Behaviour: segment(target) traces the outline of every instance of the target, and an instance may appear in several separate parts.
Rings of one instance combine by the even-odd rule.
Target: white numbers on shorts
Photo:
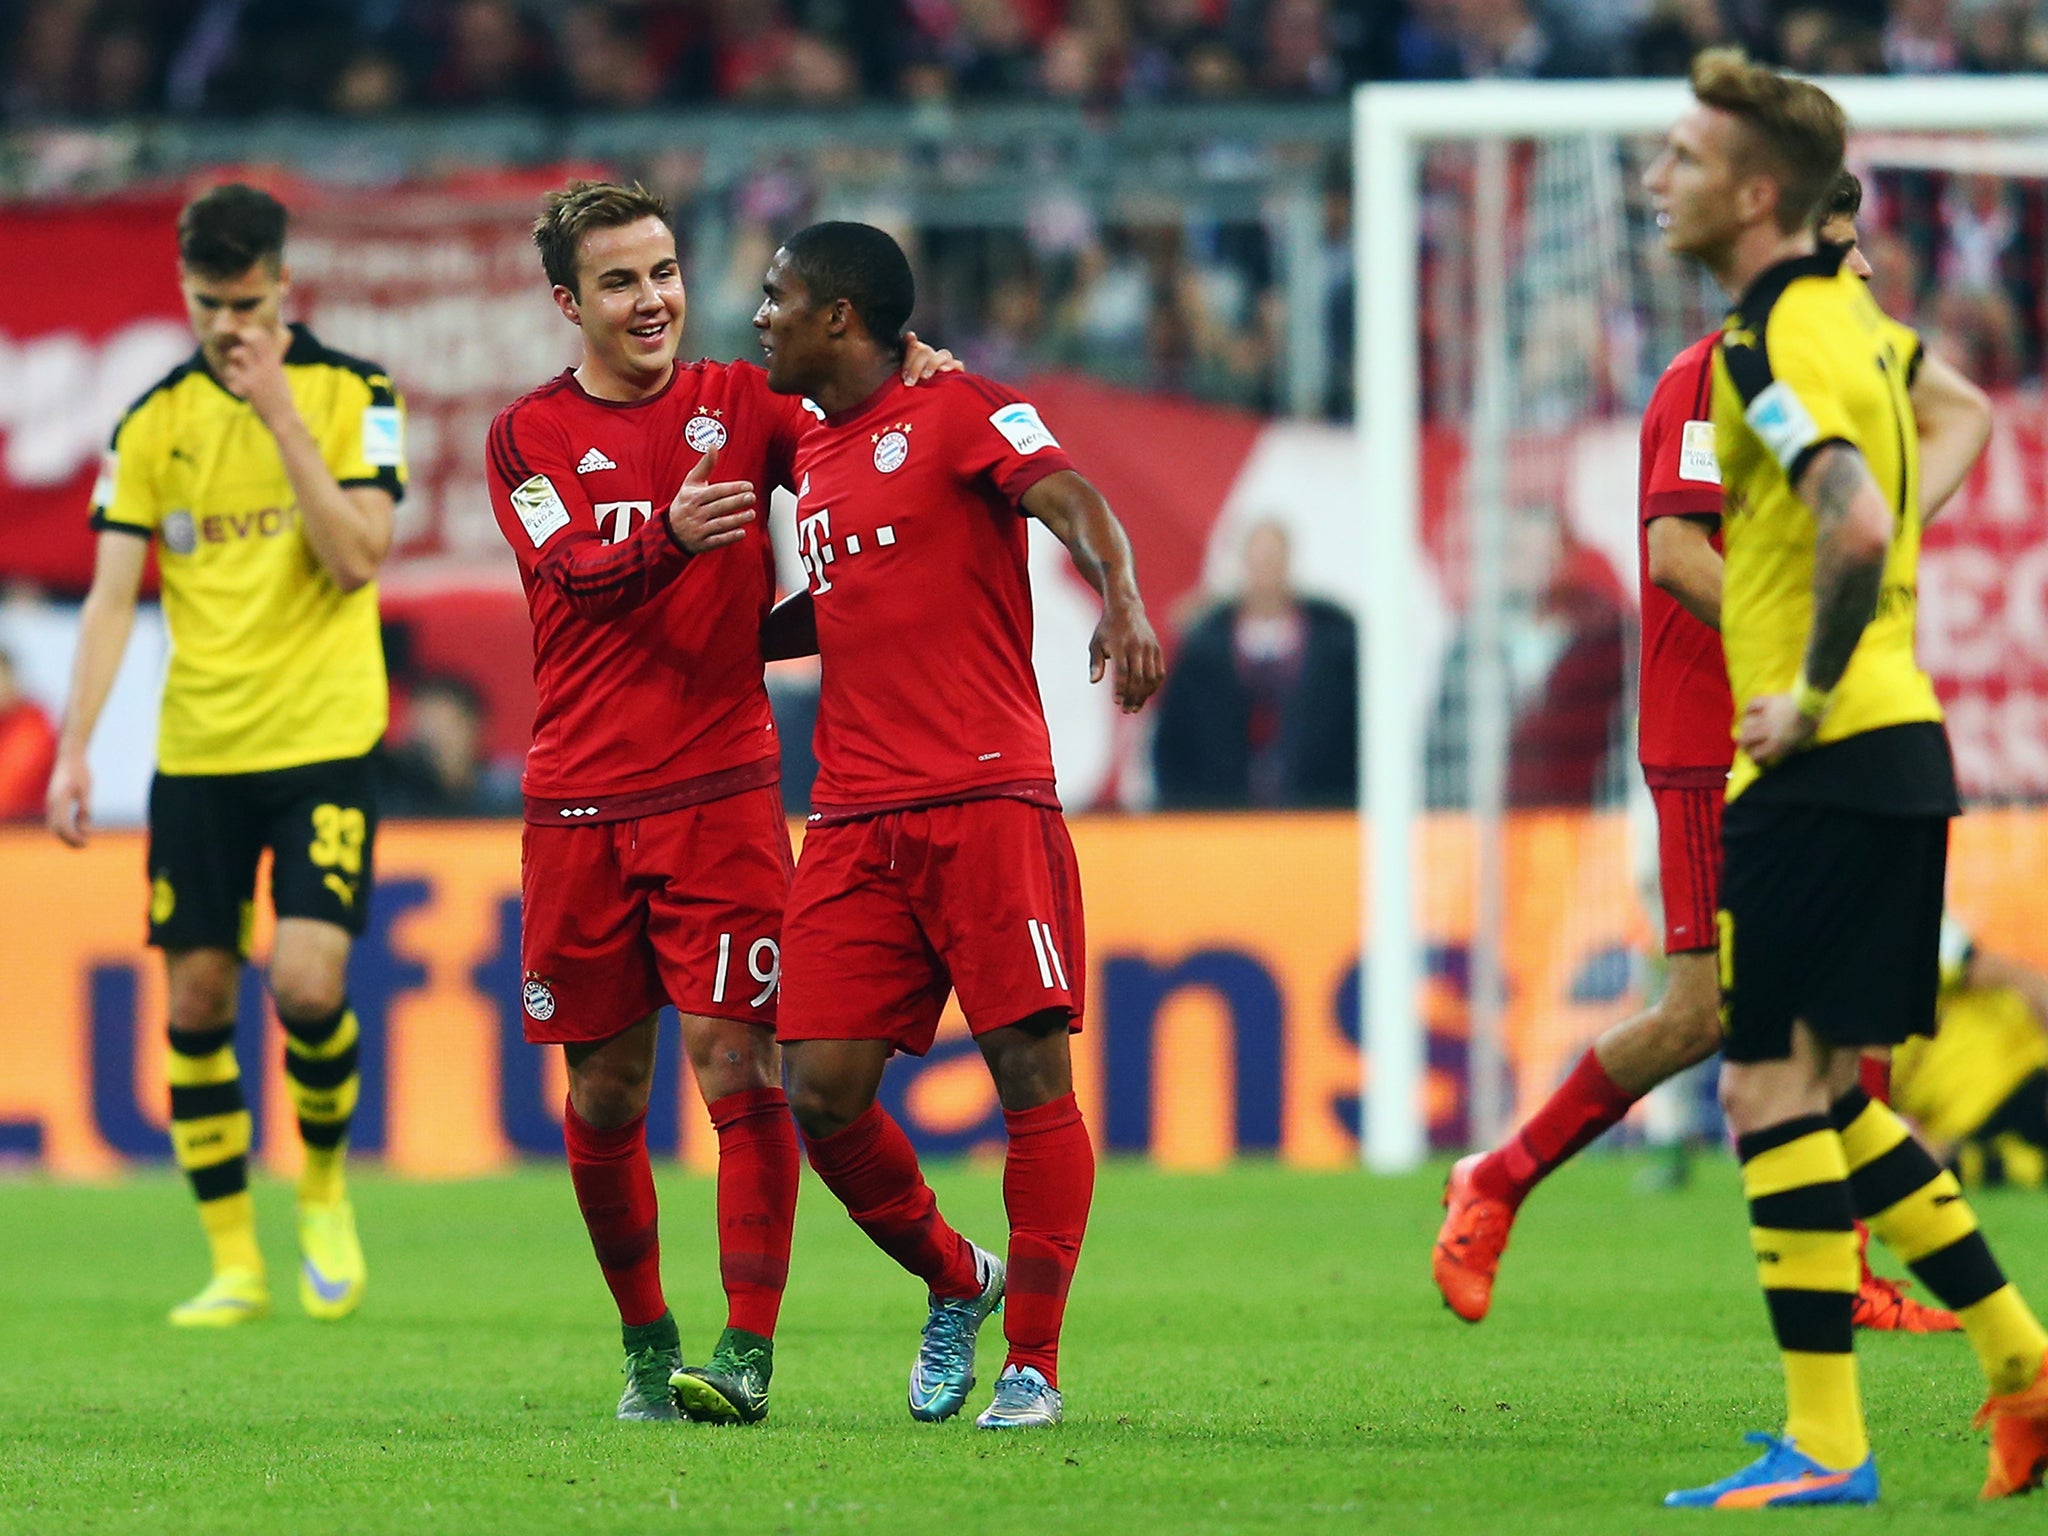
[[[761,1007],[775,995],[779,987],[781,966],[778,944],[775,940],[764,937],[755,940],[748,948],[746,959],[747,971],[754,981],[763,984],[762,990],[749,1000],[749,1007]],[[713,1003],[723,1003],[726,998],[732,957],[733,935],[728,931],[719,935],[718,957],[712,996]]]
[[[1068,980],[1049,924],[1036,919],[1028,919],[1027,925],[1043,984],[1047,989],[1070,990]]]

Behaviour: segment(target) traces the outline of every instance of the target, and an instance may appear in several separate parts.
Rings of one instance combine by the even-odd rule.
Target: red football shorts
[[[1077,862],[1063,818],[1058,811],[1007,798],[888,813],[806,831],[784,928],[787,956],[778,1038],[886,1040],[897,1050],[921,1056],[930,1050],[949,991],[956,992],[970,1029],[978,1035],[1048,1010],[1062,1010],[1077,1031],[1084,1006],[1085,942]]]
[[[1667,954],[1715,948],[1718,943],[1716,914],[1720,903],[1721,833],[1726,791],[1721,787],[1651,787],[1658,822],[1660,881]]]
[[[522,1008],[525,1039],[539,1044],[605,1040],[670,1002],[683,1013],[774,1025],[779,990],[781,930],[793,864],[779,789],[770,786],[646,817],[580,826],[525,826],[522,845]]]

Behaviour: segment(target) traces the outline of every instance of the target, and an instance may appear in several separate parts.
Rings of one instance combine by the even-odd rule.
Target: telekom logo
[[[48,332],[24,338],[0,333],[0,432],[5,438],[0,464],[6,482],[25,489],[63,485],[98,460],[123,412],[146,390],[193,350],[192,334],[178,321],[154,318],[134,321],[95,342],[74,331]]]
[[[798,520],[797,537],[801,561],[812,582],[812,592],[821,594],[832,589],[826,570],[835,557],[830,541],[831,535],[830,508],[823,508],[816,512],[804,515]]]

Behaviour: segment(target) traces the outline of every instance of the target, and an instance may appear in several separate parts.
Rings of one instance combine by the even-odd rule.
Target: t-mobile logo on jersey
[[[616,544],[624,541],[651,516],[652,503],[648,501],[617,501],[594,504],[593,509],[600,535],[607,544]]]
[[[833,589],[826,569],[838,558],[839,548],[833,545],[829,507],[799,518],[797,535],[800,558],[812,582],[811,590],[816,595]],[[867,543],[875,548],[891,548],[897,541],[894,526],[886,524],[876,528]],[[866,546],[859,533],[848,533],[841,543],[847,557],[859,556]]]

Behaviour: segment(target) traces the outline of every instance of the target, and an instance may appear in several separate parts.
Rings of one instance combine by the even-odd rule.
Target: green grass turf
[[[1864,1373],[1887,1495],[1878,1509],[1728,1517],[1657,1509],[1665,1489],[1719,1476],[1749,1457],[1739,1433],[1776,1423],[1781,1385],[1749,1265],[1734,1171],[1715,1161],[1680,1195],[1631,1194],[1636,1162],[1596,1156],[1552,1182],[1524,1211],[1493,1318],[1474,1330],[1442,1311],[1427,1276],[1440,1170],[1395,1182],[1249,1166],[1220,1176],[1163,1176],[1133,1165],[1105,1168],[1066,1336],[1067,1424],[1057,1432],[1006,1437],[909,1421],[902,1393],[923,1299],[807,1177],[770,1420],[757,1428],[614,1424],[618,1334],[560,1170],[450,1186],[358,1180],[373,1285],[362,1314],[340,1325],[313,1325],[296,1312],[288,1187],[258,1192],[280,1310],[269,1323],[207,1336],[170,1330],[161,1313],[203,1279],[199,1239],[179,1183],[164,1175],[103,1188],[0,1182],[0,1530],[162,1532],[1119,1532],[1663,1532],[1746,1517],[1809,1531],[1999,1529],[2048,1517],[2042,1499],[1979,1508],[1978,1374],[1960,1338],[1868,1340]],[[663,1176],[669,1288],[693,1359],[708,1351],[720,1321],[707,1180]],[[2039,1277],[2048,1254],[2048,1196],[2014,1191],[1981,1199],[1986,1225],[2015,1275]],[[933,1173],[944,1206],[964,1231],[993,1243],[1003,1230],[996,1171],[952,1166]],[[990,1325],[970,1413],[984,1405],[1002,1344]]]

